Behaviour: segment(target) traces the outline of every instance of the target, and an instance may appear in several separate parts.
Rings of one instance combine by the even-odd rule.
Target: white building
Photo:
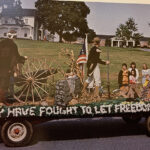
[[[135,47],[135,40],[131,38],[128,40],[127,39],[125,40],[122,39],[117,37],[112,37],[111,40],[111,47],[125,47],[123,46],[128,47]],[[125,42],[125,43],[124,44],[124,42]]]
[[[19,12],[13,9],[7,9],[7,7],[5,8],[1,8],[0,17],[0,38],[7,38],[8,33],[12,32],[14,33],[15,31],[16,35],[16,38],[24,39],[28,39],[37,40],[38,38],[38,23],[36,19],[36,13],[35,9],[20,9]]]

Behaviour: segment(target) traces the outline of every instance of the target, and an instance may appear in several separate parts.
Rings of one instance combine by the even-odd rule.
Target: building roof
[[[139,41],[150,41],[150,37],[143,37],[139,39],[141,40]]]
[[[23,17],[26,16],[35,16],[36,14],[36,10],[34,9],[3,9],[2,14],[1,12],[1,16],[10,16],[8,17],[17,16]]]
[[[115,35],[96,35],[101,39],[112,39],[110,38],[115,37]]]
[[[36,10],[34,9],[22,9],[22,15],[25,16],[35,16],[36,14]]]

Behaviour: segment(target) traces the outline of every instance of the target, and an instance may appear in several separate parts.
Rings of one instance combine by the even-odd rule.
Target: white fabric
[[[99,65],[98,63],[93,72],[93,75],[87,78],[86,83],[90,84],[88,86],[88,88],[93,88],[95,83],[95,86],[100,86],[101,82],[100,70]]]
[[[143,68],[142,73],[142,84],[144,84],[146,79],[146,75],[150,75],[150,69],[149,69],[144,70]]]
[[[136,83],[138,83],[139,76],[139,72],[137,68],[135,68],[136,74]],[[127,70],[131,72],[132,68],[130,68]]]
[[[136,83],[136,78],[134,76],[130,75],[129,78],[129,79],[132,83]]]
[[[150,69],[146,69],[145,71],[143,68],[142,72],[142,76],[150,75]]]

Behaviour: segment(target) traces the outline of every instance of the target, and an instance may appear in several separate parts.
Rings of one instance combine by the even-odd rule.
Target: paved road
[[[96,118],[94,119],[79,119],[55,121],[49,122],[39,126],[37,126],[35,130],[36,132],[34,136],[34,140],[31,145],[28,146],[23,148],[9,148],[5,147],[3,143],[0,144],[0,150],[150,150],[150,138],[145,135],[145,127],[144,120],[139,123],[141,124],[135,125],[128,125],[125,123],[119,118],[113,119],[115,118],[110,118],[100,119]]]

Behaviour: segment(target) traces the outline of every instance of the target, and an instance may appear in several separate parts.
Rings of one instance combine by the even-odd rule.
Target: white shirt
[[[139,76],[139,72],[137,68],[135,68],[136,74],[136,82],[138,82]],[[128,71],[131,72],[132,68],[129,68]]]
[[[142,76],[146,76],[147,74],[150,75],[150,69],[146,69],[145,71],[143,68],[142,72]]]

